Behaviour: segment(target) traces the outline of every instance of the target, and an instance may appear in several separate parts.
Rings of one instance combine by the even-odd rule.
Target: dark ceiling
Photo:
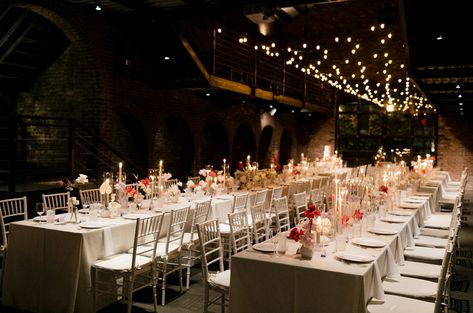
[[[421,0],[411,1],[405,0],[406,24],[410,55],[410,63],[412,76],[427,96],[436,106],[440,113],[451,114],[451,113],[462,114],[462,111],[470,111],[473,104],[473,1],[437,1]]]
[[[333,42],[333,36],[347,37],[352,36],[363,43],[359,53],[365,63],[376,63],[370,57],[377,48],[374,42],[380,39],[367,36],[364,31],[368,32],[368,25],[386,23],[396,39],[391,42],[390,53],[395,63],[406,63],[405,75],[410,76],[439,112],[445,114],[461,114],[469,112],[473,101],[473,53],[472,49],[473,29],[473,1],[386,0],[373,2],[368,0],[330,1],[288,1],[172,0],[68,0],[71,4],[94,10],[98,2],[103,10],[96,13],[119,19],[127,15],[169,18],[191,16],[211,16],[224,21],[223,16],[236,15],[240,17],[226,20],[237,29],[248,27],[272,19],[278,27],[278,35],[285,37],[278,42],[283,46],[288,39],[301,42],[308,40],[319,42],[332,49],[330,53],[341,63],[351,53]],[[60,30],[41,16],[20,8],[11,7],[0,14],[0,84],[29,86],[62,52],[69,43]],[[366,75],[372,81],[381,81],[379,69],[371,69],[371,74],[368,69]],[[321,56],[313,55],[314,62]]]

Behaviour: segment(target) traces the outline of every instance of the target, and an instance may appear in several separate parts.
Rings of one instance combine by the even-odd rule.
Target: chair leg
[[[188,258],[187,262],[188,262],[187,266],[186,281],[186,289],[189,290],[190,286],[190,279],[191,269],[190,269],[192,262],[191,264],[192,250],[189,246]]]
[[[132,311],[132,299],[134,284],[135,275],[134,273],[130,273],[130,275],[126,275],[123,279],[125,280],[126,277],[127,281],[127,289],[128,287],[127,294],[127,313],[131,313]]]
[[[167,268],[167,258],[166,258],[163,263],[163,267],[162,274],[163,275],[162,282],[162,298],[161,305],[164,306],[165,304],[165,294],[166,286]]]
[[[208,313],[209,299],[209,291],[208,282],[205,282],[204,295],[204,313]]]
[[[179,254],[178,261],[179,273],[179,277],[180,293],[184,292],[183,291],[183,288],[182,275],[183,277],[182,272],[182,268],[181,257]]]
[[[221,297],[221,313],[225,313],[225,292],[222,292]]]
[[[153,301],[154,313],[156,313],[158,312],[157,293],[157,289],[158,273],[156,269],[157,268],[153,268],[151,274],[151,280],[153,297]]]

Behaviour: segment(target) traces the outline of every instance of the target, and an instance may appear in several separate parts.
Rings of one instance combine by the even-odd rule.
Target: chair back
[[[15,198],[3,200],[0,201],[0,228],[2,235],[2,241],[1,245],[3,251],[7,246],[7,243],[10,223],[19,220],[27,220],[27,197],[25,196],[20,198]]]
[[[248,193],[246,193],[242,194],[234,195],[234,199],[233,204],[232,213],[242,211],[246,212],[247,204],[248,199],[249,195]]]
[[[307,208],[306,193],[305,191],[300,193],[294,194],[294,203],[295,215],[295,219],[297,223],[304,217],[304,212]]]
[[[66,210],[67,210],[69,206],[70,192],[62,192],[64,193],[46,194],[42,194],[44,210],[46,211],[50,209],[55,210],[61,209]]]
[[[273,188],[272,195],[272,199],[274,199],[282,197],[283,189],[283,187],[281,186],[279,187],[277,187]]]
[[[178,179],[169,179],[164,181],[164,188],[165,190],[173,186],[173,185],[177,185],[178,181]]]
[[[318,188],[319,189],[312,189],[310,192],[310,199],[312,203],[318,203],[316,204],[322,203],[323,199],[323,192],[322,190]]]
[[[218,267],[218,271],[223,272],[224,270],[224,256],[223,249],[222,240],[219,228],[219,223],[217,219],[213,219],[196,225],[199,239],[200,246],[202,268],[203,274],[203,279],[208,282],[209,276],[209,266],[216,263]]]
[[[94,189],[90,189],[80,190],[80,197],[81,203],[84,207],[84,205],[89,205],[93,203],[101,203],[101,196],[99,187]]]
[[[312,179],[311,180],[311,189],[317,189],[321,188],[322,178],[323,177],[317,177]]]
[[[180,251],[182,244],[185,226],[188,219],[188,215],[190,210],[190,206],[188,206],[183,208],[171,210],[166,242],[165,253],[167,256],[170,251],[174,251],[177,246],[177,250]]]
[[[266,240],[268,236],[268,218],[263,204],[256,205],[251,206],[252,224],[253,239],[255,243],[261,242]]]
[[[139,255],[143,256],[150,257],[154,259],[156,255],[156,249],[159,235],[162,226],[163,214],[159,214],[143,218],[137,218],[136,223],[134,237],[134,242],[132,251],[133,255],[132,260],[132,271],[137,270],[136,263],[136,257]]]
[[[289,184],[287,197],[291,198],[293,194],[297,193],[298,184],[295,182],[293,182]]]
[[[290,217],[288,208],[288,204],[287,197],[285,196],[280,198],[276,199],[273,200],[274,210],[275,210],[276,222],[277,231],[279,232],[286,231],[290,229]]]
[[[232,250],[234,254],[247,249],[251,247],[251,235],[246,211],[241,211],[228,214],[228,218],[230,227],[230,235]]]
[[[188,181],[192,181],[194,184],[198,184],[200,180],[200,176],[196,176],[192,177],[188,177]]]
[[[190,241],[191,243],[195,240],[196,240],[198,236],[197,233],[196,224],[199,224],[204,222],[208,220],[208,217],[210,213],[211,207],[211,200],[207,200],[202,202],[197,202],[196,205],[195,209],[193,211],[193,215],[191,225],[190,237]]]
[[[267,191],[268,191],[267,189],[257,190],[255,197],[255,201],[254,204],[258,204],[263,203],[264,205],[266,201]]]

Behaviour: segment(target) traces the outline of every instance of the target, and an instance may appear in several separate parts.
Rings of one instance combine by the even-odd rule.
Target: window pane
[[[356,136],[357,134],[357,115],[355,114],[343,114],[339,115],[339,132],[340,136]]]
[[[402,135],[406,136],[410,135],[410,116],[405,114],[391,113],[390,112],[387,116],[387,135]]]

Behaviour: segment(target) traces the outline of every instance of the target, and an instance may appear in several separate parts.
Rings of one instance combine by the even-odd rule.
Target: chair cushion
[[[222,287],[229,288],[230,286],[230,281],[231,271],[229,270],[225,270],[225,271],[209,275],[209,279],[208,280],[209,284]]]
[[[424,222],[424,227],[430,228],[449,229],[450,227],[452,215],[451,213],[446,213],[448,214],[434,214],[427,218]]]
[[[441,265],[424,263],[421,262],[405,261],[403,266],[399,266],[398,268],[401,275],[406,276],[422,278],[431,279],[438,279],[440,275],[441,269]]]
[[[434,312],[434,308],[435,304],[431,302],[428,302],[415,299],[407,298],[399,296],[386,294],[384,301],[371,300],[367,306],[367,313],[404,313],[408,312],[423,313],[430,313]]]
[[[404,256],[417,259],[421,259],[435,261],[442,261],[444,257],[445,253],[445,249],[440,248],[420,247],[414,247],[412,248],[406,249],[404,252]]]
[[[223,234],[229,234],[230,232],[230,225],[228,224],[221,224],[223,223],[219,224],[220,233]]]
[[[433,237],[442,238],[448,238],[450,231],[445,229],[426,228],[422,227],[423,228],[420,228],[421,235],[429,236]]]
[[[418,246],[432,247],[439,248],[446,248],[448,241],[448,239],[444,238],[439,238],[428,236],[422,235],[420,235],[416,237],[415,236],[414,241],[415,245]]]
[[[426,280],[404,276],[400,277],[399,281],[394,281],[386,279],[383,283],[383,288],[386,293],[394,294],[403,296],[407,296],[417,298],[433,298],[436,296],[438,283],[437,283]]]
[[[105,259],[99,260],[91,266],[98,268],[118,271],[121,270],[131,270],[132,256],[134,255],[127,253],[120,254],[114,255]],[[151,263],[151,258],[143,256],[137,255],[135,263],[137,267],[141,267],[147,264]]]

